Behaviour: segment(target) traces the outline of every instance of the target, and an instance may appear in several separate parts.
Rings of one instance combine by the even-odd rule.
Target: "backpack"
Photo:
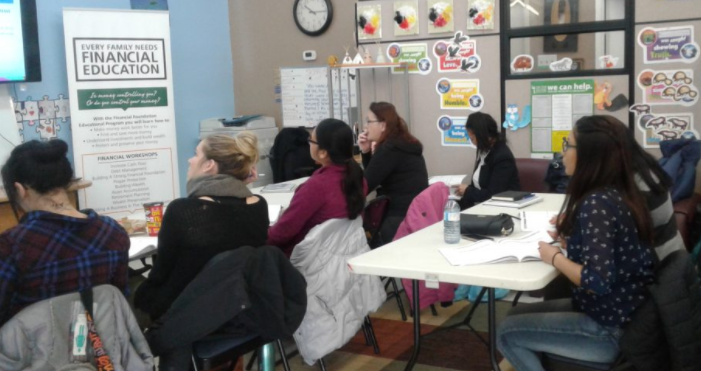
[[[554,156],[549,165],[546,173],[545,182],[549,184],[550,188],[550,192],[560,193],[565,194],[569,183],[570,177],[566,175],[561,153],[555,153]]]

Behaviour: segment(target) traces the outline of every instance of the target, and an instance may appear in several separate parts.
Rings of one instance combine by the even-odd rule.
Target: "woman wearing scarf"
[[[260,246],[266,243],[269,220],[267,204],[263,198],[254,196],[246,186],[252,179],[258,159],[257,138],[253,133],[243,132],[235,137],[218,134],[203,139],[196,148],[195,156],[190,159],[187,177],[187,197],[172,201],[165,212],[158,238],[157,258],[147,280],[136,290],[135,307],[149,314],[153,320],[162,316],[185,288],[195,277],[211,258],[222,252],[245,246]]]

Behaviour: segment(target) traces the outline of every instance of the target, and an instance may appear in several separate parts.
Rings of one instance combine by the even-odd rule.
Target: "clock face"
[[[295,22],[300,30],[304,33],[311,36],[317,36],[323,34],[330,25],[332,18],[332,6],[329,0],[296,0],[293,9]]]

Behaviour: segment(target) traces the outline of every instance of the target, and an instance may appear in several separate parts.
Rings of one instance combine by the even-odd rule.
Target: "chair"
[[[377,234],[384,219],[389,202],[389,198],[386,196],[379,196],[367,203],[364,210],[363,227],[371,249],[374,249],[378,247],[379,243],[376,238]],[[396,282],[393,278],[389,277],[380,277],[385,283],[386,291],[391,284],[392,289],[387,299],[395,298],[403,321],[407,319],[403,303],[400,296],[401,290],[398,289]]]
[[[695,231],[695,217],[701,204],[701,194],[695,192],[691,197],[677,201],[673,205],[674,213],[678,229],[681,235],[687,250],[691,250],[693,248],[695,241],[692,239],[699,236],[694,236],[692,232]]]
[[[265,340],[254,334],[240,337],[215,337],[198,341],[193,344],[192,362],[195,371],[208,370],[216,368],[230,362],[230,367],[226,370],[231,371],[235,369],[238,358],[266,344]],[[290,371],[289,365],[283,344],[280,340],[276,340],[277,345],[285,371]]]
[[[515,160],[521,187],[521,191],[537,193],[547,193],[550,191],[549,186],[545,181],[547,171],[550,161],[546,159],[519,158]]]
[[[619,343],[621,354],[613,364],[586,362],[548,354],[543,354],[543,366],[548,371],[581,371],[604,370],[614,371],[633,370],[645,363],[646,369],[668,369],[669,364],[676,364],[676,369],[686,369],[691,365],[701,365],[701,354],[695,351],[699,346],[689,347],[680,352],[695,331],[688,330],[680,336],[681,327],[695,326],[698,330],[701,325],[701,284],[697,273],[693,266],[690,255],[684,250],[677,250],[666,257],[659,265],[655,272],[655,281],[648,289],[651,295],[632,315],[632,319]],[[661,346],[668,349],[668,359],[649,357],[650,353],[656,352]],[[689,320],[680,323],[677,319],[665,319],[671,313],[678,314]],[[662,295],[670,290],[677,291],[672,295]],[[646,344],[641,344],[641,339],[645,339]]]
[[[273,175],[273,182],[277,183],[309,176],[318,168],[310,154],[308,140],[310,136],[306,129],[301,127],[297,128],[283,128],[278,134],[270,151],[270,162]]]

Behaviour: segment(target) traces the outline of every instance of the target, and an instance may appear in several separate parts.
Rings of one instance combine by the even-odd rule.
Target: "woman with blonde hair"
[[[219,134],[207,137],[200,142],[193,157],[189,161],[187,177],[187,197],[172,201],[165,212],[158,238],[158,253],[154,266],[147,279],[136,292],[135,306],[147,313],[154,320],[164,315],[174,301],[211,258],[222,252],[245,246],[260,246],[266,243],[269,221],[267,203],[263,198],[254,196],[246,186],[255,176],[255,165],[258,160],[257,137],[251,132],[243,132],[235,137]]]

